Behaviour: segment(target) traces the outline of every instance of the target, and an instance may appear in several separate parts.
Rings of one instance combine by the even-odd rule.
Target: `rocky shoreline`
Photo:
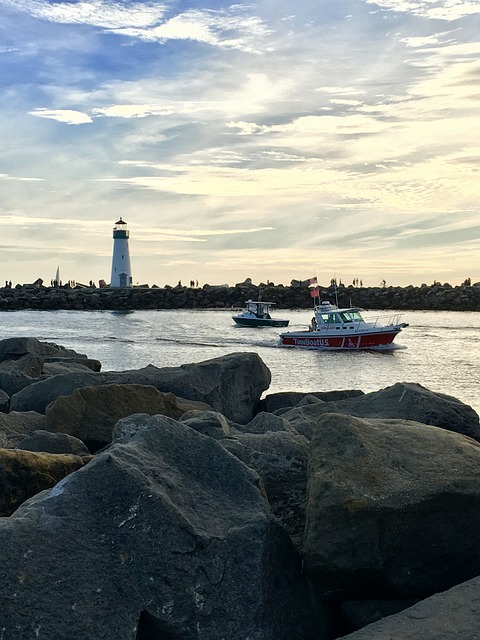
[[[0,627],[2,640],[66,640],[294,640],[410,640],[471,639],[477,637],[480,591],[478,536],[480,525],[480,421],[474,410],[457,399],[406,381],[369,394],[358,389],[267,394],[272,374],[256,353],[234,353],[212,360],[175,367],[102,372],[101,363],[64,347],[30,338],[0,340]]]
[[[226,285],[220,286],[185,287],[181,285],[160,287],[147,285],[123,289],[76,286],[44,287],[40,280],[34,284],[0,288],[0,311],[29,309],[38,310],[127,310],[168,309],[208,309],[241,308],[247,299],[258,300],[260,296],[265,300],[275,303],[277,309],[308,309],[312,307],[312,299],[307,286],[293,280],[291,286],[275,285],[271,283],[255,285],[249,279],[232,287]],[[358,287],[341,285],[337,287],[320,285],[320,297],[334,303],[338,297],[338,306],[349,306],[353,305],[372,310],[445,310],[480,311],[480,283],[457,286],[436,283],[432,285],[401,287]]]

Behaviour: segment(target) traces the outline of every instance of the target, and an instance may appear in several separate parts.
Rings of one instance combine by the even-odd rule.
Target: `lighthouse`
[[[132,287],[132,277],[128,242],[129,234],[126,222],[120,217],[113,229],[113,238],[114,242],[113,246],[112,269],[111,274],[110,287],[123,288]]]

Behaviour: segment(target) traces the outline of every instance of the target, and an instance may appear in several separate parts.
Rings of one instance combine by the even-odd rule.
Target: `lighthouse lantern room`
[[[122,288],[133,287],[128,241],[129,237],[129,233],[126,222],[120,217],[113,229],[113,238],[114,242],[113,247],[112,267],[111,276],[110,287]]]

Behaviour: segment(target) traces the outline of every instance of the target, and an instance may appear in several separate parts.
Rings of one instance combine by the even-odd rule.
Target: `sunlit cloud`
[[[88,24],[109,29],[117,29],[131,27],[148,27],[157,23],[163,16],[165,12],[165,5],[161,3],[134,3],[124,4],[100,0],[95,0],[71,3],[59,2],[49,2],[41,0],[2,0],[1,4],[12,7],[16,10],[27,13],[36,18],[62,24]]]
[[[410,13],[417,16],[438,20],[452,21],[464,17],[479,14],[480,10],[479,3],[475,0],[374,0],[364,0],[369,4],[373,4],[389,10],[405,13]]]
[[[87,114],[77,111],[65,109],[52,110],[44,108],[39,108],[28,113],[34,116],[54,120],[65,124],[72,125],[86,124],[92,122],[92,118]]]

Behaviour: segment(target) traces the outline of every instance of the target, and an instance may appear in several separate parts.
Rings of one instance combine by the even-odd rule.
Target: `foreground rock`
[[[48,405],[62,395],[68,395],[80,387],[114,384],[136,384],[153,386],[160,391],[173,393],[177,396],[188,400],[204,402],[227,417],[239,423],[249,422],[254,416],[262,393],[269,387],[271,380],[271,373],[258,355],[254,353],[233,353],[225,356],[197,363],[168,368],[158,368],[151,365],[142,369],[120,372],[94,373],[73,373],[54,376],[30,385],[11,396],[10,411],[26,411],[31,410],[44,413]]]
[[[445,430],[414,423],[386,420],[363,420],[339,414],[327,414],[318,422],[309,452],[309,473],[304,553],[305,565],[322,591],[341,593],[343,597],[422,598],[480,574],[480,559],[477,534],[480,529],[480,446],[476,441]]]
[[[350,640],[474,640],[479,637],[479,623],[478,612],[480,608],[480,578],[477,577],[442,593],[437,594],[416,604],[400,613],[385,618],[343,638]]]
[[[67,475],[80,468],[90,459],[72,455],[58,455],[43,453],[36,453],[27,451],[0,449],[0,517],[9,516],[27,499],[44,490],[52,487]]]
[[[78,640],[168,639],[243,640],[250,638],[257,640],[324,640],[327,636],[325,625],[312,603],[298,557],[284,529],[273,516],[263,494],[258,476],[211,438],[169,418],[156,416],[126,444],[115,444],[82,469],[66,478],[54,488],[28,501],[9,518],[0,520],[2,631],[5,640],[25,640],[36,637],[60,640],[73,636]]]
[[[55,433],[66,433],[80,439],[94,452],[111,442],[113,428],[120,419],[137,413],[160,414],[176,419],[180,418],[185,412],[193,410],[207,411],[211,408],[203,403],[178,398],[174,394],[161,392],[152,386],[129,384],[131,385],[119,385],[113,384],[94,387],[83,387],[66,396],[60,396],[47,407],[45,415],[46,421],[45,429]]]

